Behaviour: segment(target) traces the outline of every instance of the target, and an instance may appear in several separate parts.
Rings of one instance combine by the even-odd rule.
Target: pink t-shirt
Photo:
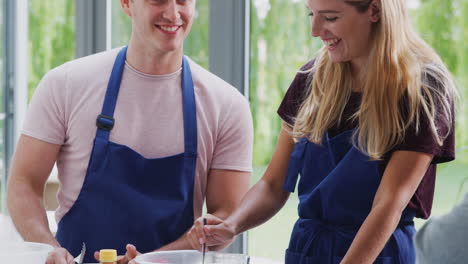
[[[66,214],[78,197],[83,184],[97,128],[95,124],[97,115],[101,113],[105,93],[113,64],[119,49],[115,49],[110,51],[92,55],[69,62],[52,70],[46,74],[40,83],[30,104],[22,133],[46,142],[61,145],[57,163],[58,177],[60,184],[58,195],[59,206],[56,212],[57,223]],[[233,87],[189,59],[194,85],[196,102],[198,133],[198,158],[196,164],[196,175],[194,189],[194,218],[201,216],[207,182],[207,175],[211,169],[233,170],[251,172],[253,133],[251,114],[247,100]],[[114,116],[116,123],[110,135],[111,142],[126,145],[148,158],[164,157],[184,152],[181,79],[181,69],[171,74],[155,76],[142,73],[133,68],[127,63],[124,70]]]

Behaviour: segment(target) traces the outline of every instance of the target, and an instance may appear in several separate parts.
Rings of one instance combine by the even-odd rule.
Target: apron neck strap
[[[194,89],[193,81],[189,63],[186,57],[184,55],[182,65],[182,91],[183,103],[184,133],[184,142],[185,152],[191,154],[197,154],[197,126],[196,109]]]
[[[114,125],[115,121],[113,117],[116,105],[126,59],[127,47],[126,46],[120,50],[115,60],[107,88],[101,113],[96,120],[96,124],[97,128],[96,137],[104,140],[109,141],[110,132]],[[182,63],[182,98],[184,125],[184,145],[186,153],[195,154],[197,153],[197,129],[196,108],[193,81],[189,64],[185,56],[184,55]]]

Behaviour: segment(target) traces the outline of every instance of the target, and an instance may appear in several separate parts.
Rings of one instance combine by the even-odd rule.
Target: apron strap
[[[190,68],[189,63],[186,57],[184,55],[182,65],[182,90],[184,127],[184,141],[185,153],[192,155],[196,155],[197,151],[197,126],[196,109],[194,89],[193,81]]]
[[[126,58],[127,46],[125,46],[118,54],[114,64],[108,85],[101,113],[96,120],[97,130],[96,137],[104,140],[107,142],[109,140],[110,132],[114,125],[115,121],[113,117],[122,78]],[[185,152],[191,154],[197,154],[197,130],[196,109],[193,82],[190,67],[188,61],[184,55],[182,63],[182,90],[184,129],[184,142]]]
[[[299,173],[302,167],[304,157],[304,153],[308,142],[307,138],[301,138],[296,144],[291,155],[288,167],[287,174],[285,182],[283,186],[283,190],[290,192],[294,192],[296,185]]]
[[[97,130],[96,137],[101,138],[108,142],[109,139],[110,132],[114,125],[115,121],[113,117],[118,95],[126,58],[127,46],[125,46],[118,54],[113,67],[107,89],[101,113],[96,120]]]

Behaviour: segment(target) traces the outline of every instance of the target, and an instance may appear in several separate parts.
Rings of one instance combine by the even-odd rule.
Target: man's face
[[[121,0],[125,11],[132,19],[132,41],[136,41],[139,47],[149,48],[164,53],[175,51],[182,51],[183,47],[183,43],[190,30],[192,25],[192,21],[195,11],[195,4],[196,0]],[[125,7],[125,2],[128,2],[128,8]]]

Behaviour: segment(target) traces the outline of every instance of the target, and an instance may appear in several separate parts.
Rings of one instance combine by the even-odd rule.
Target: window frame
[[[4,64],[2,90],[3,88],[3,106],[1,116],[4,121],[3,132],[4,149],[0,150],[4,152],[3,168],[4,178],[3,180],[7,181],[9,173],[9,166],[17,139],[25,116],[27,105],[28,60],[27,48],[28,46],[28,0],[2,0],[3,10],[3,43],[4,47],[2,56]],[[6,204],[0,204],[1,213],[6,213]]]

